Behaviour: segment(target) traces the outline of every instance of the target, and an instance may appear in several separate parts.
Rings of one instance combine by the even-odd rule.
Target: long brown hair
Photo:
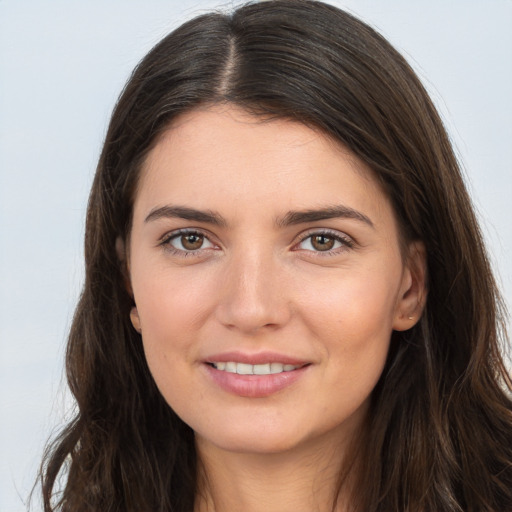
[[[69,385],[78,405],[78,414],[48,449],[41,472],[45,511],[192,512],[196,490],[197,461],[192,430],[170,409],[155,386],[144,357],[140,336],[130,325],[129,312],[133,304],[116,250],[116,238],[126,239],[130,230],[132,206],[141,164],[157,138],[177,115],[206,104],[229,102],[260,116],[292,119],[317,128],[344,144],[372,168],[392,199],[404,240],[422,240],[427,248],[429,297],[421,321],[408,332],[393,332],[387,364],[373,395],[366,447],[357,454],[361,470],[353,508],[366,512],[512,511],[512,386],[501,357],[505,344],[503,310],[473,210],[445,129],[425,90],[405,60],[374,30],[338,8],[310,0],[277,0],[243,5],[230,14],[208,13],[186,23],[162,40],[135,69],[114,110],[89,199],[85,244],[86,279],[69,338],[66,366]]]

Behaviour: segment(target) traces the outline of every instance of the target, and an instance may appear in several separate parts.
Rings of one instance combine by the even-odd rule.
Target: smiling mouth
[[[305,366],[304,364],[300,365],[295,365],[279,363],[275,362],[262,364],[256,364],[254,365],[245,363],[233,362],[210,362],[208,364],[217,370],[229,373],[235,373],[241,375],[268,375],[294,371]]]

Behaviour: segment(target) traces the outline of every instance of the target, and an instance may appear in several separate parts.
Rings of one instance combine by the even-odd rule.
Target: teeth
[[[270,366],[270,373],[272,374],[276,373],[280,373],[284,371],[284,365],[280,363],[271,363]]]
[[[213,367],[221,371],[225,371],[229,373],[236,373],[242,375],[266,375],[292,371],[300,367],[294,365],[278,363],[270,363],[253,365],[244,363],[228,362],[215,362],[217,363],[212,363]]]
[[[253,365],[253,373],[256,375],[267,375],[271,373],[270,364],[265,364]]]
[[[237,373],[237,363],[233,362],[226,362],[225,365],[225,371],[232,373]]]
[[[253,365],[241,363],[238,363],[236,367],[236,373],[243,375],[252,375],[253,373]]]

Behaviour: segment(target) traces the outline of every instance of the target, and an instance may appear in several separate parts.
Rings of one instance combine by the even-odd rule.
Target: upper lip
[[[310,361],[299,359],[295,357],[268,351],[255,353],[249,353],[237,351],[231,351],[212,355],[206,358],[205,362],[209,363],[220,362],[234,362],[254,365],[270,363],[279,363],[300,366],[310,363]]]

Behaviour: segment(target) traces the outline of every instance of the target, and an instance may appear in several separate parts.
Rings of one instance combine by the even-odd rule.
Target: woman
[[[211,13],[187,22],[159,43],[136,68],[114,111],[90,197],[86,234],[86,280],[71,330],[67,356],[68,379],[80,412],[48,452],[43,473],[45,510],[222,511],[227,510],[512,511],[512,386],[501,359],[500,342],[505,342],[501,304],[467,193],[443,125],[421,84],[401,56],[374,30],[334,7],[305,0],[278,0],[242,6],[230,15]],[[61,495],[53,492],[61,470],[67,479]]]

